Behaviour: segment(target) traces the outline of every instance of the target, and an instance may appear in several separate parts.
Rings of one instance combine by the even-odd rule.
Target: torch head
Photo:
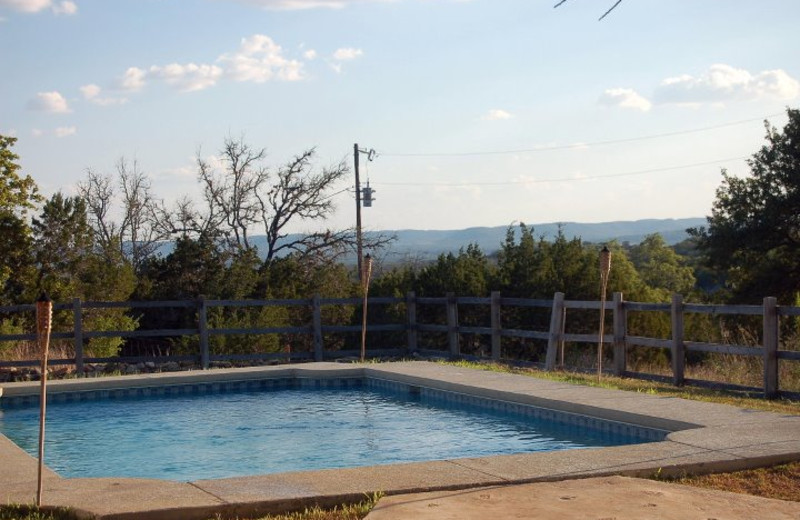
[[[372,258],[369,253],[364,256],[362,267],[362,275],[361,277],[362,283],[365,288],[368,286],[373,264]]]
[[[37,329],[40,331],[48,330],[51,328],[52,320],[52,301],[44,290],[36,303],[37,325]]]
[[[607,276],[610,271],[611,267],[611,253],[607,246],[603,246],[605,247],[600,251],[599,262],[600,271],[602,276]]]

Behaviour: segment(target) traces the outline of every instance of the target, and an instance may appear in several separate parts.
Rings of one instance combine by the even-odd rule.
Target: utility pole
[[[362,231],[361,208],[362,203],[361,198],[360,173],[359,170],[359,157],[360,153],[366,153],[368,161],[372,161],[376,153],[374,149],[364,150],[360,150],[356,142],[354,145],[354,165],[355,183],[356,205],[356,231],[357,253],[357,265],[359,281],[363,283],[362,266],[363,249],[362,244]]]
[[[359,281],[363,283],[362,276],[362,232],[361,209],[361,196],[359,170],[359,155],[360,153],[357,142],[354,145],[354,162],[355,184],[356,206],[356,231],[357,253],[357,270],[359,278]]]

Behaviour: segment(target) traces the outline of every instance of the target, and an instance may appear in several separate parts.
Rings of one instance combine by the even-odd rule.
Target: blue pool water
[[[45,463],[63,477],[141,477],[185,481],[314,469],[371,465],[630,444],[655,439],[621,434],[618,428],[590,429],[559,421],[538,419],[518,411],[511,413],[474,404],[458,404],[407,386],[405,391],[373,388],[366,384],[349,384],[347,388],[283,388],[172,395],[140,395],[84,400],[80,397],[62,402],[48,402]],[[35,457],[38,443],[38,404],[0,401],[0,431]]]

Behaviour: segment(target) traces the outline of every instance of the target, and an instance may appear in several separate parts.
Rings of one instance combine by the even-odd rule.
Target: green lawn
[[[513,367],[499,363],[459,361],[442,363],[483,370],[520,374],[532,377],[575,384],[643,393],[725,404],[743,408],[785,414],[800,415],[800,402],[784,399],[767,400],[757,396],[752,396],[738,392],[719,390],[688,386],[676,387],[667,383],[628,378],[624,378],[603,374],[599,382],[596,374],[579,372],[559,371],[548,372],[534,368],[525,368]]]

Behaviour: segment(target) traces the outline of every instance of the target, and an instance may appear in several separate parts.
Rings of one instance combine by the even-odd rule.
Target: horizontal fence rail
[[[355,355],[356,351],[325,349],[325,338],[334,335],[361,333],[362,324],[323,324],[323,308],[342,306],[360,307],[362,298],[323,298],[315,296],[309,299],[242,300],[213,300],[202,298],[190,301],[86,302],[76,299],[69,303],[54,303],[54,312],[71,311],[73,318],[72,330],[52,332],[52,339],[69,341],[74,345],[75,358],[49,360],[50,365],[73,365],[79,377],[87,363],[139,362],[194,362],[205,370],[215,361],[315,360],[320,361]],[[367,299],[367,309],[382,305],[405,306],[405,319],[400,323],[367,323],[368,333],[404,333],[404,343],[386,348],[371,347],[368,351],[373,356],[429,355],[503,360],[503,339],[538,341],[546,344],[543,369],[552,370],[564,364],[565,343],[598,344],[599,334],[566,332],[567,313],[600,311],[602,302],[564,300],[564,293],[555,293],[553,300],[514,298],[504,298],[496,291],[489,297],[457,297],[453,292],[441,297],[418,297],[412,292],[402,298],[376,297]],[[685,384],[685,361],[687,353],[693,352],[755,357],[763,359],[763,386],[759,389],[768,399],[781,395],[778,374],[780,361],[800,362],[800,351],[779,350],[779,317],[800,317],[800,307],[778,306],[775,298],[765,298],[762,305],[716,305],[684,303],[682,295],[674,294],[671,303],[628,302],[623,300],[621,293],[615,293],[612,301],[604,302],[613,319],[613,327],[602,338],[611,351],[611,373],[657,380],[660,376],[627,371],[627,356],[630,348],[639,347],[669,351],[671,363],[671,382],[679,386]],[[150,330],[85,330],[83,311],[101,309],[168,309],[188,309],[197,317],[193,327]],[[693,314],[719,316],[749,316],[762,318],[761,345],[740,345],[684,340],[684,318]],[[96,338],[180,338],[197,337],[198,351],[190,355],[90,357],[84,356],[84,342]],[[281,326],[213,328],[209,326],[209,309],[264,308],[270,307],[301,308],[308,310],[308,322]],[[287,335],[308,336],[312,347],[307,351],[298,351],[240,354],[213,354],[210,348],[211,337]],[[670,338],[657,338],[628,334],[628,321],[631,313],[667,313],[670,317]],[[542,329],[503,326],[503,313],[511,309],[540,309],[549,315],[549,327]],[[462,337],[466,335],[489,337],[490,349],[477,356],[462,353]],[[459,309],[486,308],[489,319],[483,324],[459,323]],[[35,304],[0,306],[0,317],[35,313]],[[420,347],[420,336],[424,334],[445,335],[445,350]],[[0,353],[4,342],[36,342],[36,333],[0,334]],[[420,311],[431,307],[440,309],[441,322],[425,323],[419,321]],[[39,360],[0,361],[0,368],[38,366]],[[727,384],[692,380],[691,383]]]

